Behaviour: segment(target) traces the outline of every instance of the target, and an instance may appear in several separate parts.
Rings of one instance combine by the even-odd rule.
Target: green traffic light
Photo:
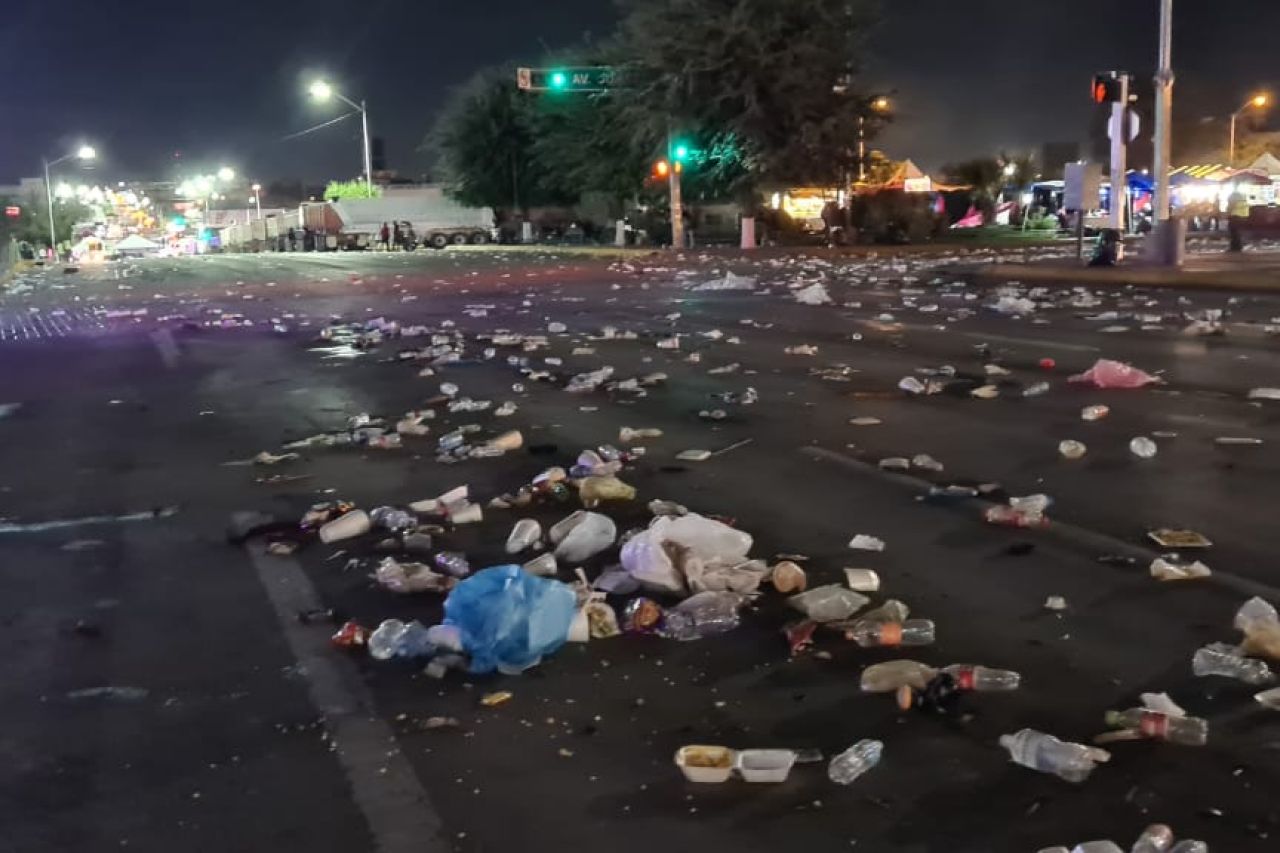
[[[566,73],[562,71],[555,71],[550,76],[550,84],[552,88],[559,89],[565,88],[568,84],[568,78]]]
[[[688,146],[684,144],[677,144],[673,150],[673,155],[676,160],[680,162],[684,162],[689,158],[690,150]]]

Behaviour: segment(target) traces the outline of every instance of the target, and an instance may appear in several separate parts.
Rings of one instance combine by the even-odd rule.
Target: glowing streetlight
[[[1259,93],[1252,97],[1230,116],[1229,155],[1228,165],[1234,167],[1236,142],[1236,123],[1238,118],[1250,109],[1262,109],[1268,106],[1270,102],[1269,94]]]
[[[364,171],[367,189],[372,193],[372,168],[368,113],[365,102],[356,103],[335,89],[324,80],[315,80],[308,89],[312,98],[319,102],[328,101],[331,97],[335,97],[361,113],[362,122]]]
[[[93,147],[86,144],[81,146],[74,152],[52,161],[47,158],[43,160],[45,175],[46,198],[48,211],[50,240],[50,248],[56,259],[56,235],[53,211],[53,188],[51,184],[50,170],[54,166],[71,159],[75,158],[85,162],[93,161],[96,157],[97,153]]]
[[[261,186],[259,183],[253,183],[251,187],[253,195],[249,201],[255,205],[257,217],[260,221],[262,219],[260,198]]]
[[[878,112],[885,112],[890,109],[891,103],[887,97],[882,96],[875,99],[871,102],[871,108]]]
[[[223,166],[218,171],[217,176],[220,181],[227,182],[234,180],[235,176],[235,172],[231,167]]]

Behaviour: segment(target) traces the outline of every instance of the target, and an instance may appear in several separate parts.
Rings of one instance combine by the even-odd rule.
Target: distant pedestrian
[[[398,251],[403,248],[403,235],[399,221],[394,224],[393,231],[393,244]]]
[[[1244,247],[1243,238],[1243,231],[1250,214],[1250,206],[1247,198],[1238,185],[1229,196],[1227,201],[1228,227],[1230,243],[1229,252],[1242,252]]]
[[[288,252],[296,251],[297,241],[297,232],[294,227],[290,227],[287,233],[287,240]]]
[[[388,222],[384,222],[381,227],[379,233],[379,241],[382,247],[383,251],[388,251],[390,242],[391,232]]]

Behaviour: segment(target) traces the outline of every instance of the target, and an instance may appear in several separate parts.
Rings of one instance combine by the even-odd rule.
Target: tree
[[[990,218],[995,206],[995,200],[1004,184],[1005,179],[1002,162],[997,157],[981,157],[944,166],[943,171],[948,181],[968,186],[974,204]]]
[[[537,135],[537,102],[518,89],[509,67],[481,72],[452,93],[427,139],[427,147],[435,152],[441,170],[455,198],[464,204],[493,207],[498,213],[527,211],[531,206],[565,200],[565,195],[549,182],[536,160],[534,146]]]
[[[382,193],[381,188],[376,186],[371,186],[363,180],[340,181],[334,180],[329,182],[324,191],[324,199],[331,201],[338,201],[354,199],[366,199],[380,197]]]
[[[700,139],[731,139],[744,191],[763,181],[832,184],[842,181],[856,168],[856,154],[850,141],[857,138],[858,117],[869,101],[856,87],[865,38],[874,20],[872,0],[625,0],[619,43],[622,77],[629,91],[635,126],[658,138],[670,131]]]
[[[34,246],[47,246],[49,242],[49,220],[47,203],[43,197],[34,196],[29,198],[0,198],[0,208],[12,206],[18,207],[21,213],[15,218],[5,216],[0,222],[0,239],[10,239],[29,242]],[[73,231],[75,225],[90,220],[94,211],[76,199],[56,199],[54,206],[54,228],[57,241],[63,243],[72,240],[76,236]]]

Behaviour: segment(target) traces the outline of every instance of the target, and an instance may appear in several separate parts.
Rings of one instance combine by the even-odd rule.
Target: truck
[[[383,223],[393,230],[398,223],[406,243],[443,249],[450,245],[483,245],[498,239],[493,209],[467,207],[448,197],[440,185],[408,187],[386,187],[379,198],[307,203],[302,204],[302,225],[323,237],[321,244],[333,248],[348,250],[368,248],[377,244]]]

